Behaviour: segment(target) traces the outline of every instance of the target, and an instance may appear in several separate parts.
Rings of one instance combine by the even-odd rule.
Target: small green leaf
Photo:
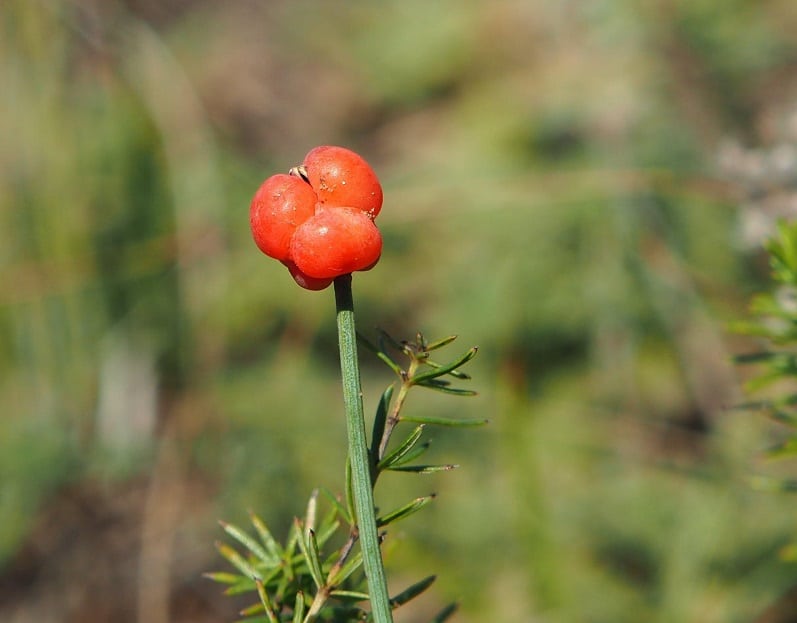
[[[392,369],[399,377],[403,379],[405,374],[403,369],[385,353],[381,351],[376,352],[376,356]]]
[[[262,603],[256,603],[241,610],[237,613],[242,616],[249,617],[265,612],[264,607]]]
[[[426,474],[444,471],[451,471],[459,466],[455,464],[446,464],[442,465],[411,465],[407,466],[403,465],[390,468],[390,471],[407,472]]]
[[[390,602],[392,608],[396,608],[406,603],[421,594],[431,586],[436,579],[436,576],[431,575],[412,585],[391,599]]]
[[[422,436],[424,425],[422,424],[417,426],[403,442],[380,461],[377,466],[380,470],[388,468],[393,465],[399,463],[404,456],[413,448]]]
[[[237,551],[223,543],[217,542],[216,547],[220,554],[242,573],[249,578],[261,578],[261,576]]]
[[[268,618],[269,623],[279,623],[279,621],[264,585],[262,581],[257,581],[256,584],[257,591],[262,605]]]
[[[270,554],[276,559],[280,559],[283,553],[283,550],[271,534],[266,525],[254,512],[250,511],[249,513],[251,522],[255,529],[261,541]]]
[[[383,527],[391,523],[405,518],[415,513],[430,503],[436,496],[430,495],[417,498],[405,505],[381,517],[377,518],[377,526]]]
[[[342,590],[334,590],[330,592],[330,595],[343,599],[351,599],[357,601],[364,601],[369,599],[369,595],[366,593],[356,591]]]
[[[226,533],[237,541],[263,562],[266,566],[275,566],[280,562],[275,558],[271,554],[267,553],[263,547],[253,538],[248,534],[234,525],[221,521],[220,524]]]
[[[314,489],[309,497],[305,515],[304,526],[305,535],[312,531],[315,531],[316,527],[317,505],[317,501],[319,492],[318,489]]]
[[[302,591],[297,591],[294,609],[293,623],[301,623],[305,615],[305,606],[304,596]]]
[[[458,370],[450,370],[447,374],[461,380],[469,380],[472,378],[469,374],[462,372]],[[429,366],[437,370],[441,369],[443,366],[431,360],[427,360],[425,363]]]
[[[458,335],[450,335],[450,336],[437,340],[431,343],[427,344],[426,350],[430,352],[436,350],[445,346],[451,343],[457,339]]]
[[[402,415],[401,420],[407,422],[418,423],[448,427],[466,427],[481,426],[486,424],[490,421],[486,419],[458,419],[437,417],[417,416],[412,416]]]
[[[334,521],[331,523],[325,523],[322,527],[322,531],[318,533],[317,537],[317,542],[320,547],[324,545],[330,538],[336,534],[340,525],[340,521]]]
[[[431,371],[416,375],[410,380],[414,384],[419,384],[425,381],[430,380],[449,373],[453,370],[455,370],[471,360],[477,354],[478,348],[476,347],[472,347],[457,359]]]
[[[431,441],[426,441],[418,446],[407,452],[400,460],[393,461],[390,467],[396,467],[408,464],[423,455],[431,446]]]
[[[356,517],[353,493],[353,485],[352,481],[353,477],[351,465],[351,456],[348,454],[345,467],[345,496],[347,507],[347,515],[350,520],[348,525],[353,526],[355,523],[354,518]]]
[[[476,391],[450,387],[450,382],[448,381],[437,379],[431,379],[415,385],[427,388],[453,395],[467,397],[479,395]]]
[[[255,589],[255,580],[241,576],[241,580],[224,591],[224,594],[228,596],[233,596],[245,593],[248,593]]]
[[[344,565],[333,575],[328,578],[328,584],[334,586],[340,585],[343,582],[355,571],[362,565],[363,560],[362,553],[358,551],[357,553],[350,557]]]
[[[430,623],[443,623],[451,617],[455,613],[458,608],[458,604],[454,603],[451,603],[442,610],[434,617]]]
[[[224,572],[212,572],[208,573],[204,573],[203,576],[215,582],[225,584],[235,584],[240,581],[242,576],[235,574]]]
[[[324,581],[321,563],[317,543],[314,532],[310,530],[303,529],[299,522],[295,517],[294,524],[302,536],[298,542],[301,551],[313,581],[319,589],[324,585]]]
[[[377,449],[384,433],[388,413],[394,390],[394,385],[392,384],[386,388],[381,397],[377,408],[373,424],[371,439],[371,447],[370,452],[372,459],[376,456]]]

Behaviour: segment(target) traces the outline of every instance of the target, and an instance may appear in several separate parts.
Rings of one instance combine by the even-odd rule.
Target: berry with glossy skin
[[[382,237],[368,214],[356,208],[344,207],[320,208],[314,216],[299,226],[291,240],[290,255],[297,268],[303,273],[316,279],[327,279],[370,268],[379,260],[382,248]]]
[[[250,205],[250,225],[255,243],[267,255],[281,261],[288,261],[290,241],[297,227],[314,215],[317,198],[311,187],[301,178],[285,174],[277,174],[267,179],[257,191]]]
[[[302,272],[293,262],[287,261],[283,263],[288,269],[297,284],[306,289],[316,291],[322,290],[329,286],[333,280],[332,278],[328,278],[322,279],[311,277]]]
[[[302,165],[292,169],[289,175],[278,174],[267,179],[257,191],[250,205],[250,226],[255,243],[266,255],[283,262],[298,285],[308,290],[320,290],[329,286],[335,278],[356,271],[369,270],[378,262],[382,248],[382,238],[373,221],[381,209],[383,195],[381,186],[373,170],[358,154],[342,147],[322,146],[309,151]]]
[[[306,155],[303,164],[303,171],[321,203],[328,206],[352,207],[365,211],[373,220],[380,212],[383,200],[383,192],[376,174],[367,162],[356,153],[346,148],[334,146],[321,146],[313,149]]]

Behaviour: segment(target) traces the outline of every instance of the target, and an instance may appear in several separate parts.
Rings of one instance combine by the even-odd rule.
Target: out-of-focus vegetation
[[[0,6],[0,344],[0,620],[13,622],[226,621],[235,611],[199,573],[218,566],[215,518],[244,519],[249,508],[285,532],[315,485],[341,490],[344,442],[331,292],[302,292],[276,262],[266,261],[249,240],[248,199],[265,176],[297,163],[314,144],[344,144],[364,154],[382,177],[387,201],[380,219],[386,248],[379,267],[354,279],[360,328],[380,326],[399,336],[458,334],[481,347],[472,373],[482,396],[464,405],[425,397],[407,405],[423,413],[491,418],[490,430],[437,434],[435,455],[464,465],[451,476],[380,483],[382,500],[441,489],[432,510],[388,539],[388,573],[395,583],[436,571],[438,592],[400,620],[421,621],[450,598],[462,600],[458,621],[753,621],[797,583],[797,569],[776,554],[793,536],[795,501],[754,491],[746,484],[769,428],[761,420],[726,408],[742,400],[729,356],[748,344],[727,334],[723,323],[743,316],[749,295],[768,286],[759,248],[776,217],[797,213],[797,9],[793,0],[657,0],[650,2],[451,1],[427,2],[5,0]],[[366,407],[372,409],[391,372],[365,359]]]

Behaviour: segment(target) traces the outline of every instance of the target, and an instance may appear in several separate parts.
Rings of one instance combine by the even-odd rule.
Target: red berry
[[[383,200],[383,192],[376,174],[367,162],[356,153],[343,147],[329,146],[322,146],[312,149],[306,156],[303,163],[310,184],[315,191],[320,202],[328,206],[356,208],[365,212],[373,219],[380,212]]]
[[[333,279],[329,278],[323,279],[319,279],[311,277],[303,273],[293,262],[285,261],[283,263],[288,269],[297,284],[306,289],[315,291],[322,290],[329,286],[332,283]]]
[[[379,260],[382,247],[381,235],[367,213],[351,207],[335,207],[320,210],[311,218],[298,227],[291,240],[290,249],[290,257],[301,272],[308,276],[318,279],[330,279],[353,272],[370,268]]]
[[[255,243],[265,254],[282,261],[288,260],[290,241],[297,227],[314,215],[317,197],[310,185],[300,178],[284,174],[277,174],[267,179],[257,191],[250,205],[250,224]]]
[[[250,223],[253,237],[258,247],[266,254],[282,262],[299,285],[310,290],[323,290],[337,277],[356,271],[370,270],[379,260],[382,247],[381,236],[373,221],[382,206],[382,190],[374,171],[358,154],[341,147],[324,146],[310,150],[301,166],[291,169],[290,175],[275,175],[266,180],[257,191],[250,205]]]

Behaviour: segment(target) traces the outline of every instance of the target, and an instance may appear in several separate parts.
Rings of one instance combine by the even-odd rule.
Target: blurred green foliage
[[[97,620],[133,620],[127,609],[103,619],[101,605],[133,594],[139,610],[168,600],[172,621],[232,619],[198,588],[187,602],[177,597],[214,559],[215,517],[242,518],[251,506],[283,537],[314,485],[342,489],[344,441],[331,292],[300,292],[280,265],[263,259],[249,239],[246,206],[262,178],[295,164],[316,144],[344,144],[363,153],[383,179],[385,252],[378,268],[355,278],[359,328],[382,327],[397,336],[458,334],[481,349],[472,374],[481,397],[464,405],[428,397],[407,404],[419,413],[491,418],[489,432],[447,431],[434,440],[436,458],[464,463],[461,472],[422,482],[440,497],[423,518],[387,539],[388,572],[395,580],[438,572],[440,602],[462,599],[461,621],[750,621],[795,582],[795,570],[773,555],[791,536],[794,502],[749,490],[745,477],[766,436],[765,423],[725,408],[741,400],[728,360],[742,345],[724,333],[723,322],[744,315],[745,301],[767,276],[755,228],[792,205],[796,166],[797,17],[792,0],[609,2],[336,2],[7,0],[0,5],[0,276],[0,558],[2,569],[0,620],[91,621],[75,604],[90,603]],[[55,533],[80,534],[83,524],[60,513],[64,491],[98,490],[108,508],[136,489],[149,501],[123,525],[142,541],[119,565],[139,561],[130,583],[101,591],[68,575],[57,551],[42,564],[60,591],[14,581],[35,543],[48,552]],[[366,409],[372,410],[390,375],[364,354]],[[172,597],[158,593],[148,575],[165,566]],[[397,501],[417,494],[418,484],[387,481]],[[99,548],[100,537],[89,532],[83,544]]]

